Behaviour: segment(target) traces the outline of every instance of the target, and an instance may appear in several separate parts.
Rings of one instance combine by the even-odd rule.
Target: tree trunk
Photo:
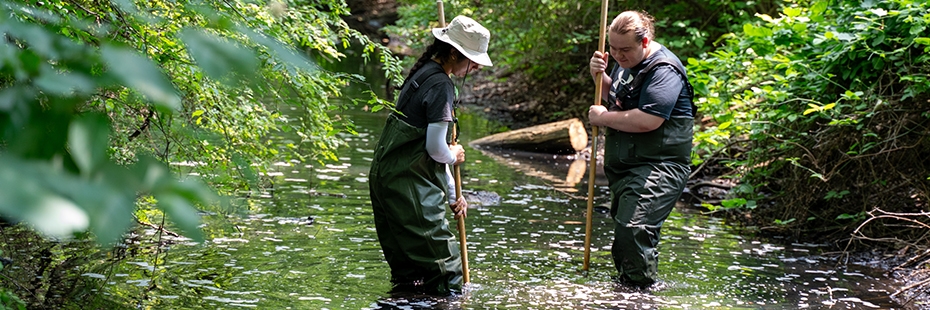
[[[588,135],[583,123],[577,118],[544,124],[495,134],[471,141],[469,145],[473,147],[486,149],[499,148],[543,153],[566,154],[573,154],[585,148],[588,143]]]

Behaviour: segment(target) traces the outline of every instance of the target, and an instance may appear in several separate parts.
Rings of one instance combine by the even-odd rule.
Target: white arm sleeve
[[[455,155],[449,150],[449,146],[446,142],[446,138],[448,127],[448,122],[436,122],[434,123],[429,123],[427,128],[426,141],[426,149],[431,158],[440,163],[447,164],[453,164],[456,160]]]

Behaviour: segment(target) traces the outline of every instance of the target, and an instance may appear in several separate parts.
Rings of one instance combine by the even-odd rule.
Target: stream
[[[99,290],[110,296],[135,300],[139,309],[671,309],[835,309],[900,308],[888,297],[897,285],[883,275],[885,271],[865,265],[843,264],[819,254],[828,248],[814,239],[808,243],[772,243],[744,234],[723,219],[703,214],[699,209],[681,202],[663,227],[660,245],[659,288],[645,291],[626,288],[612,281],[616,273],[610,254],[613,224],[604,207],[608,199],[606,182],[598,182],[590,270],[582,271],[587,178],[582,166],[570,156],[485,152],[468,147],[466,142],[490,133],[497,126],[461,107],[458,111],[468,160],[462,167],[463,187],[471,202],[466,225],[471,282],[463,295],[451,299],[426,296],[390,296],[389,268],[381,253],[370,208],[368,192],[368,172],[377,139],[387,116],[386,112],[372,113],[359,109],[343,113],[357,124],[358,135],[341,134],[349,145],[339,150],[336,163],[280,161],[267,174],[274,183],[259,195],[237,201],[248,211],[237,214],[204,214],[205,243],[198,244],[182,238],[159,235],[156,230],[144,230],[141,241],[164,244],[159,256],[141,255],[119,263]],[[293,133],[284,133],[272,138],[283,143],[298,139]]]

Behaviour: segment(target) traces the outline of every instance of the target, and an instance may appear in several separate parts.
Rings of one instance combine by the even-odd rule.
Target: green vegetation
[[[318,161],[335,159],[335,150],[344,143],[336,134],[342,131],[354,132],[351,119],[333,117],[335,111],[349,107],[331,102],[348,83],[365,81],[361,76],[321,69],[319,61],[339,61],[349,44],[361,44],[366,59],[383,63],[386,76],[396,76],[400,70],[396,60],[387,50],[347,26],[341,18],[349,13],[343,0],[317,0],[290,2],[267,1],[0,1],[0,165],[0,217],[25,224],[53,240],[93,240],[110,246],[118,242],[135,222],[162,227],[164,221],[151,223],[148,218],[168,218],[172,228],[195,240],[203,240],[198,212],[227,210],[220,196],[246,195],[267,185],[261,174],[276,160]],[[37,247],[51,258],[41,266],[66,266],[78,258],[76,252],[53,243]],[[300,138],[280,146],[268,140],[268,134],[280,131],[295,131]],[[303,111],[304,118],[290,119],[283,116],[282,109]],[[372,94],[364,102],[379,107],[386,103]],[[5,291],[1,292],[3,306],[16,301]],[[41,302],[42,295],[30,295],[30,302]],[[93,251],[94,244],[86,243],[87,251]],[[34,290],[42,290],[41,280]]]
[[[0,287],[0,310],[24,310],[26,305],[19,297],[4,288]],[[0,260],[0,271],[4,270],[4,261]],[[1,258],[4,252],[0,249],[0,256]]]
[[[926,209],[930,185],[924,177],[930,169],[925,163],[930,149],[930,114],[930,78],[930,39],[926,35],[930,22],[929,5],[923,1],[788,1],[777,15],[761,15],[742,26],[742,32],[727,35],[721,47],[699,59],[688,59],[695,87],[701,95],[699,105],[706,121],[696,135],[698,154],[705,155],[695,161],[711,160],[729,166],[745,186],[735,193],[757,206],[740,210],[755,219],[749,223],[763,227],[778,225],[777,230],[807,237],[836,233],[831,239],[846,238],[875,208],[900,214],[918,213]],[[856,230],[858,236],[877,238],[896,236],[904,244],[921,239],[922,228],[888,230],[882,225],[873,224]]]
[[[24,221],[52,236],[63,237],[88,229],[104,243],[114,242],[129,226],[137,197],[154,196],[158,205],[186,235],[199,239],[197,206],[217,206],[212,189],[188,177],[175,182],[176,174],[198,175],[223,194],[262,186],[258,176],[273,159],[331,160],[342,141],[334,134],[343,130],[353,131],[351,120],[331,117],[330,111],[345,108],[330,102],[348,82],[365,80],[360,76],[322,70],[310,57],[335,61],[345,56],[339,51],[353,42],[362,42],[366,55],[386,64],[386,75],[396,75],[399,69],[389,52],[346,26],[340,17],[349,13],[342,1],[322,1],[288,4],[280,2],[212,2],[120,1],[91,3],[26,1],[3,3],[0,27],[6,38],[0,46],[0,164],[6,168],[1,173],[0,214],[17,221]],[[267,134],[281,130],[297,132],[302,140],[276,146],[266,140]],[[287,119],[278,111],[282,108],[308,110],[306,119]],[[311,153],[296,153],[298,146],[307,146]],[[367,102],[383,103],[375,97]]]

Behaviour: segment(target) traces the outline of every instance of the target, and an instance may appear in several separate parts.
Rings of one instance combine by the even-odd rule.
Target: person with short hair
[[[435,39],[411,69],[402,87],[395,106],[396,111],[389,116],[376,147],[370,173],[369,187],[377,235],[386,260],[391,268],[391,280],[394,291],[410,291],[432,294],[449,294],[461,291],[463,270],[458,245],[445,217],[447,204],[457,219],[466,217],[467,203],[463,197],[454,197],[454,183],[449,166],[462,164],[466,159],[462,145],[450,145],[447,141],[448,129],[453,123],[453,104],[455,92],[450,74],[466,78],[468,73],[492,64],[487,52],[490,35],[489,31],[473,19],[463,16],[456,16],[447,27],[431,29]]]
[[[609,182],[611,215],[615,223],[615,235],[611,251],[621,282],[641,287],[649,287],[657,281],[658,245],[663,222],[667,219],[684,188],[691,172],[690,163],[695,108],[692,102],[693,91],[687,77],[685,67],[676,55],[655,40],[654,18],[644,12],[626,11],[619,14],[611,23],[608,33],[609,53],[595,51],[589,63],[590,73],[594,78],[601,75],[605,105],[592,105],[589,109],[589,121],[592,126],[606,126],[604,150],[604,170]],[[617,65],[608,76],[607,71],[608,56],[612,56]]]

